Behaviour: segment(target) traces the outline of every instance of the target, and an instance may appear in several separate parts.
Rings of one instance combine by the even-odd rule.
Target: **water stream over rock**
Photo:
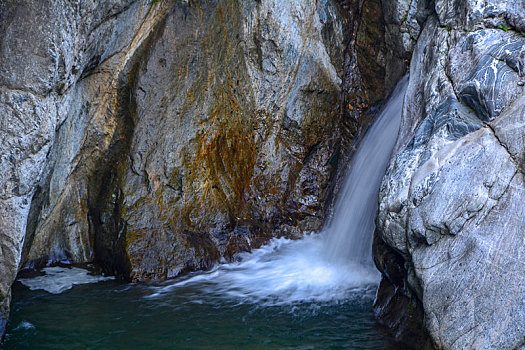
[[[369,129],[360,144],[349,167],[349,172],[336,204],[333,218],[321,234],[305,236],[302,240],[273,239],[270,244],[252,252],[241,254],[238,262],[218,265],[210,271],[177,281],[155,290],[151,297],[157,297],[172,292],[180,287],[189,285],[198,286],[211,293],[215,292],[227,297],[236,297],[241,302],[253,302],[271,304],[285,304],[310,301],[344,300],[348,295],[379,281],[379,274],[373,265],[371,250],[374,227],[374,220],[378,204],[378,190],[398,133],[404,94],[409,78],[404,78],[398,85],[376,122]]]
[[[369,268],[373,265],[371,251],[375,217],[378,206],[378,197],[379,187],[389,161],[392,150],[396,140],[401,120],[401,114],[405,92],[408,84],[408,76],[400,81],[376,122],[370,127],[359,146],[350,165],[350,170],[338,199],[332,221],[325,230],[325,257],[336,264],[352,263]]]
[[[254,324],[264,327],[252,319],[253,314],[267,314],[264,328],[287,314],[291,322],[308,323],[312,328],[316,318],[328,320],[334,315],[343,318],[342,312],[355,313],[350,332],[364,332],[359,327],[359,318],[366,318],[368,325],[365,331],[371,333],[362,342],[350,343],[345,337],[333,339],[332,331],[340,335],[343,330],[333,324],[327,325],[326,336],[318,341],[320,346],[354,346],[365,348],[377,348],[379,333],[373,330],[373,321],[370,311],[374,287],[378,282],[379,274],[372,265],[371,246],[377,202],[378,189],[397,135],[404,93],[407,83],[406,78],[401,81],[376,122],[370,127],[352,161],[345,184],[337,202],[333,219],[321,233],[305,235],[302,240],[274,239],[268,245],[249,253],[240,254],[236,262],[216,265],[211,271],[194,273],[182,278],[158,284],[123,287],[111,284],[110,290],[99,297],[100,285],[85,290],[85,298],[77,293],[88,286],[74,287],[72,291],[64,291],[65,299],[87,298],[80,304],[79,313],[88,310],[91,318],[98,318],[92,314],[98,304],[104,305],[104,318],[114,318],[119,320],[114,327],[108,325],[90,330],[99,341],[82,339],[62,341],[63,343],[86,346],[92,342],[106,346],[118,344],[135,344],[130,338],[123,343],[118,340],[122,332],[134,332],[137,322],[142,322],[154,338],[158,328],[151,319],[170,320],[170,310],[180,315],[179,322],[190,322],[195,318],[198,325],[210,323],[211,311],[222,313],[218,318],[242,318],[241,324],[233,328],[240,333],[245,325],[247,339],[238,339],[237,346],[250,337]],[[33,294],[20,299],[15,296],[13,322],[7,336],[6,348],[20,348],[48,341],[52,343],[52,334],[69,334],[63,329],[76,326],[60,316],[61,323],[53,328],[50,320],[41,314],[49,312],[44,305],[51,303],[60,303],[60,296],[24,291]],[[268,335],[256,338],[263,343],[269,340],[275,344],[297,345],[299,340],[289,336],[286,341]],[[137,309],[135,314],[121,311],[126,300]],[[23,284],[30,284],[32,290],[37,289],[38,278],[31,282],[24,279]],[[35,298],[49,300],[36,310]],[[184,330],[188,341],[199,336]],[[156,337],[155,344],[161,347],[165,345]],[[308,332],[308,344],[313,344]],[[193,348],[201,345],[187,343]],[[71,300],[67,305],[75,305]],[[76,333],[74,328],[68,333]]]

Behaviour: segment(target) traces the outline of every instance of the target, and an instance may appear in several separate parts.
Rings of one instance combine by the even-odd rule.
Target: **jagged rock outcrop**
[[[359,11],[348,12],[335,1],[235,1],[116,0],[96,2],[52,0],[40,2],[28,1],[0,1],[0,163],[3,170],[0,174],[0,332],[5,326],[12,282],[21,266],[38,266],[63,259],[79,263],[96,261],[107,271],[133,280],[166,279],[190,270],[206,268],[218,260],[260,245],[276,234],[291,237],[320,228],[330,200],[344,139],[348,147],[359,133],[360,117],[368,107],[343,111],[343,102],[359,94],[363,106],[368,99],[381,99],[396,80],[390,76],[385,87],[371,84],[345,66],[350,52],[355,53],[355,42],[370,44],[370,38],[356,39],[358,28],[350,25],[359,18]],[[353,42],[349,44],[348,31],[353,32]],[[371,45],[364,51],[377,52]]]
[[[393,157],[380,191],[380,203],[374,251],[376,262],[383,275],[376,305],[377,316],[402,337],[418,327],[416,321],[410,331],[403,328],[412,321],[423,320],[434,347],[441,349],[513,349],[525,346],[525,289],[523,280],[525,225],[523,200],[525,193],[523,158],[525,150],[523,140],[525,125],[524,84],[525,50],[524,23],[525,3],[517,1],[419,1],[415,15],[421,27],[411,62],[409,87],[405,99],[402,126]]]

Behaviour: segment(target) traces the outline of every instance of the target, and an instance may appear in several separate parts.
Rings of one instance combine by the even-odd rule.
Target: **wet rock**
[[[400,135],[380,191],[380,208],[377,222],[375,256],[385,282],[381,284],[376,309],[379,317],[387,326],[408,301],[424,314],[424,323],[435,347],[443,349],[482,348],[518,348],[522,346],[525,327],[522,280],[519,272],[523,263],[523,224],[522,220],[523,172],[522,111],[523,88],[518,84],[523,74],[525,39],[513,30],[518,26],[505,21],[523,12],[523,6],[511,1],[490,2],[484,5],[476,1],[436,1],[433,14],[428,16],[414,49]],[[391,278],[389,263],[401,267],[400,278]],[[388,260],[389,252],[394,252],[400,261]],[[402,297],[397,296],[402,285]],[[399,320],[407,326],[409,321]]]
[[[101,62],[108,62],[120,57],[135,34],[135,27],[143,21],[150,5],[131,1],[109,1],[99,4],[87,1],[72,2],[54,1],[40,3],[29,1],[1,1],[0,9],[2,41],[0,47],[0,163],[3,170],[0,174],[0,252],[0,301],[4,304],[18,269],[30,256],[45,262],[49,259],[58,260],[65,256],[65,247],[73,259],[83,260],[92,256],[86,244],[87,227],[69,213],[76,210],[80,216],[84,213],[75,196],[63,194],[82,193],[82,184],[69,186],[75,190],[64,190],[70,174],[79,162],[69,161],[78,155],[88,119],[80,120],[75,114],[85,113],[87,101],[100,104],[100,92],[106,82],[101,79],[88,85],[89,78],[94,72],[93,67]],[[57,240],[40,239],[36,233],[46,231]],[[62,202],[69,212],[56,208],[58,202]],[[83,88],[96,86],[93,90],[84,93]],[[65,133],[69,129],[75,129],[75,133]],[[30,253],[33,248],[39,253]]]
[[[0,262],[0,298],[7,306],[10,286],[21,266],[41,267],[58,261],[97,262],[107,272],[129,280],[168,279],[192,270],[208,268],[221,259],[233,259],[236,254],[259,246],[275,236],[299,237],[303,232],[320,230],[346,167],[341,167],[351,155],[354,144],[372,118],[368,107],[384,98],[407,68],[407,54],[411,49],[410,40],[400,53],[385,42],[388,35],[401,43],[416,28],[411,7],[409,24],[401,31],[386,26],[380,0],[363,3],[351,0],[325,1],[149,1],[115,0],[102,2],[53,0],[41,5],[31,1],[0,1],[0,138],[0,164],[4,170],[0,175]]]
[[[2,342],[4,338],[7,325],[8,322],[10,309],[11,291],[9,291],[5,297],[3,299],[1,304],[0,305],[0,342]]]
[[[375,262],[378,267],[383,273],[374,304],[374,315],[381,325],[385,327],[394,340],[405,348],[410,349],[422,349],[426,347],[431,348],[431,343],[424,322],[424,312],[420,301],[406,285],[407,276],[407,272],[404,267],[404,260],[401,255],[382,241],[378,234],[374,235],[373,253]]]
[[[171,10],[148,51],[147,56],[137,67],[135,81],[131,87],[133,131],[129,152],[129,159],[113,192],[122,191],[122,202],[118,219],[125,236],[124,247],[130,268],[130,278],[136,280],[169,278],[188,270],[208,268],[222,257],[231,257],[234,253],[256,247],[274,235],[294,235],[299,232],[294,227],[300,225],[319,230],[322,220],[311,220],[321,212],[327,196],[328,180],[334,168],[328,161],[336,149],[337,135],[332,133],[338,122],[338,111],[331,107],[339,104],[343,35],[337,7],[329,3],[317,6],[312,3],[252,2],[233,2],[220,3],[203,1],[197,7],[178,2]],[[325,42],[322,31],[330,24],[330,42]]]

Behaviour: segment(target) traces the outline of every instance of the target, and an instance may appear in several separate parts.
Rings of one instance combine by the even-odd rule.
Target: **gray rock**
[[[469,106],[482,120],[487,121],[493,120],[506,107],[522,94],[522,90],[517,86],[525,71],[525,48],[523,44],[523,37],[519,37],[514,33],[501,30],[485,29],[470,34],[458,42],[456,46],[449,52],[450,65],[447,73],[457,87],[458,96],[464,105]]]
[[[427,0],[401,1],[396,1],[382,0],[381,4],[384,12],[384,16],[387,26],[386,38],[385,42],[397,51],[401,50],[405,52],[404,56],[411,53],[421,30],[417,15],[422,14],[423,10],[421,8],[426,6]]]
[[[334,168],[328,161],[335,151],[337,112],[329,107],[340,104],[341,67],[334,64],[342,61],[343,33],[337,8],[331,3],[263,1],[221,4],[203,2],[204,18],[197,9],[183,4],[177,5],[167,19],[148,55],[149,59],[138,68],[135,86],[136,111],[132,116],[135,125],[129,152],[131,162],[122,175],[121,184],[123,198],[121,215],[126,231],[125,251],[130,263],[130,277],[137,280],[170,278],[186,270],[207,268],[221,257],[231,258],[236,252],[256,247],[273,235],[296,236],[303,228],[320,229],[322,222],[321,212],[327,196],[328,181]],[[330,42],[325,42],[322,30],[330,25]]]
[[[150,6],[129,1],[109,1],[99,4],[89,1],[68,2],[58,1],[37,2],[29,1],[0,1],[0,10],[2,39],[0,47],[0,164],[3,170],[0,174],[0,252],[0,301],[3,306],[2,315],[7,314],[10,287],[31,245],[40,207],[50,204],[40,198],[49,184],[48,180],[56,160],[57,137],[72,108],[76,103],[83,104],[78,97],[78,83],[90,75],[97,65],[122,50],[127,41],[133,37],[136,23],[141,22]],[[61,252],[54,244],[45,252]],[[70,140],[78,143],[63,147],[77,147],[79,140]],[[60,188],[66,184],[62,181],[55,185]]]
[[[523,88],[518,84],[523,74],[525,39],[512,30],[519,26],[516,16],[523,11],[523,4],[512,1],[497,1],[482,5],[476,1],[445,1],[436,1],[434,14],[428,17],[414,50],[409,87],[405,99],[402,126],[393,157],[380,191],[380,207],[377,223],[375,252],[377,265],[383,272],[385,284],[377,295],[388,294],[389,284],[406,287],[403,297],[422,309],[425,324],[435,347],[441,349],[502,349],[522,347],[525,330],[522,271],[523,261],[523,175]],[[384,296],[376,306],[379,317],[388,318],[383,310],[395,310]],[[389,277],[390,263],[401,265],[400,279]]]
[[[2,301],[0,305],[0,342],[4,340],[3,339],[5,335],[5,331],[7,326],[9,315],[10,307],[11,295],[11,291],[9,291],[7,295]]]

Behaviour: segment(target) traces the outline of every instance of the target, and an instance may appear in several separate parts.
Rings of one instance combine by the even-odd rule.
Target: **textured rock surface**
[[[203,2],[200,7],[176,6],[167,19],[149,54],[148,61],[138,69],[135,90],[136,105],[135,126],[130,152],[130,163],[122,176],[122,219],[125,223],[126,245],[133,279],[172,278],[185,269],[205,268],[222,257],[259,245],[271,235],[295,235],[303,231],[320,229],[322,222],[322,205],[325,201],[332,167],[330,160],[336,148],[339,113],[333,106],[339,105],[342,66],[343,38],[342,25],[334,7],[327,3],[266,1],[261,3],[249,2]]]
[[[295,236],[321,227],[336,175],[342,139],[350,144],[359,131],[361,110],[346,111],[343,117],[352,127],[341,125],[343,101],[362,93],[360,102],[379,98],[389,89],[351,80],[344,68],[349,50],[354,52],[355,43],[348,44],[347,31],[358,32],[349,24],[358,19],[359,11],[347,12],[336,1],[135,1],[131,0],[91,1],[0,1],[0,165],[0,248],[0,330],[7,318],[10,288],[19,268],[27,264],[37,266],[64,259],[76,262],[98,261],[106,271],[134,280],[170,278],[189,270],[206,268],[220,259],[257,246],[275,235]],[[368,97],[367,89],[378,89]]]
[[[64,176],[57,182],[51,183],[47,180],[53,171],[60,172],[60,167],[75,166],[66,164],[56,157],[58,146],[57,139],[63,137],[60,131],[73,123],[77,128],[86,127],[68,117],[81,109],[85,99],[82,89],[88,85],[88,77],[99,63],[120,57],[134,36],[138,24],[143,22],[150,6],[130,1],[107,1],[100,4],[89,1],[77,1],[73,2],[53,1],[38,2],[30,1],[0,1],[0,31],[2,38],[0,45],[0,152],[0,238],[0,292],[1,314],[7,314],[9,289],[21,262],[24,239],[27,244],[32,239],[25,239],[26,232],[34,231],[39,208],[57,202],[52,198],[45,203],[41,197],[43,192],[49,193],[49,186],[61,188],[64,184]],[[79,148],[82,133],[77,133],[77,139],[69,139],[62,147]],[[74,221],[67,221],[68,229],[86,235]],[[80,248],[73,251],[83,256],[90,255]],[[70,244],[80,247],[81,236]],[[60,191],[55,189],[50,196],[60,195]],[[34,203],[40,203],[38,210]],[[58,160],[59,166],[53,167]]]
[[[75,261],[99,260],[109,272],[122,274],[136,280],[168,278],[188,269],[206,268],[219,259],[260,244],[274,234],[294,235],[303,230],[318,229],[322,223],[322,206],[327,196],[328,181],[335,166],[330,160],[336,148],[338,111],[343,57],[343,21],[334,4],[262,2],[258,3],[201,1],[193,3],[164,1],[156,4],[145,18],[126,15],[123,27],[130,21],[135,33],[121,47],[93,64],[93,70],[74,86],[66,118],[57,129],[55,146],[50,152],[49,173],[33,203],[31,215],[36,218],[26,237],[23,261],[54,260],[66,257]]]
[[[410,82],[405,101],[401,130],[393,158],[381,188],[375,251],[377,265],[384,274],[375,311],[379,317],[393,328],[392,313],[424,313],[424,322],[436,348],[451,349],[480,348],[519,348],[525,345],[525,309],[523,276],[525,227],[523,219],[523,198],[525,189],[523,179],[524,91],[525,39],[522,34],[525,3],[513,1],[444,1],[436,1],[431,14],[426,6],[420,5],[416,18],[426,18],[414,49],[410,70]]]

